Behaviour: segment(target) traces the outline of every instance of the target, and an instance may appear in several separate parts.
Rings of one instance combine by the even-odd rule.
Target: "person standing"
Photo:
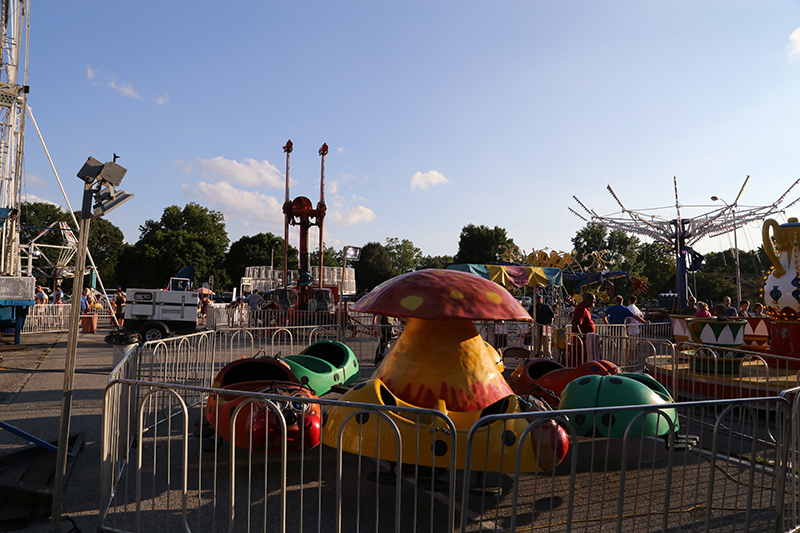
[[[577,366],[592,358],[595,352],[593,344],[597,339],[595,332],[596,330],[594,321],[591,315],[591,310],[596,300],[594,293],[586,293],[581,302],[576,305],[573,313],[572,324],[572,332],[580,335],[581,338],[571,337],[568,343],[568,359],[565,366],[573,367]]]
[[[614,304],[601,313],[605,323],[610,324],[622,325],[627,323],[629,318],[632,318],[636,316],[629,308],[623,305],[624,299],[621,295],[617,295],[614,300]]]
[[[47,297],[42,287],[39,285],[36,290],[35,297],[35,304],[40,305],[44,305],[47,301]]]
[[[113,301],[114,305],[114,310],[117,323],[119,328],[123,328],[125,310],[126,300],[125,294],[119,285],[116,289],[115,296]]]
[[[535,354],[538,356],[551,357],[551,352],[550,347],[551,329],[554,319],[554,314],[552,308],[548,305],[544,304],[542,295],[537,295],[535,300],[536,334]]]
[[[584,296],[582,301],[576,305],[573,314],[572,324],[574,332],[584,334],[595,332],[595,324],[591,315],[591,311],[596,299],[594,293],[586,293]]]
[[[250,326],[255,326],[259,325],[258,314],[261,305],[265,301],[256,288],[252,293],[247,296],[246,301],[244,298],[242,305],[244,308],[245,301],[249,309],[249,322]]]
[[[94,302],[90,289],[87,286],[84,290],[81,296],[81,303],[80,307],[82,315],[87,314],[92,310]]]
[[[636,319],[640,322],[645,322],[643,313],[636,304],[637,302],[637,295],[631,295],[628,300],[628,309],[636,316],[640,318]],[[628,327],[628,334],[632,336],[639,335],[640,331],[637,324],[630,324]]]

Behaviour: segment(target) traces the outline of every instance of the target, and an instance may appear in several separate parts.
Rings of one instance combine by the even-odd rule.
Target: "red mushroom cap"
[[[427,269],[399,275],[381,284],[354,304],[352,310],[396,317],[411,317],[438,320],[459,318],[473,320],[532,320],[529,314],[511,294],[503,287],[477,275],[461,271],[441,269]]]

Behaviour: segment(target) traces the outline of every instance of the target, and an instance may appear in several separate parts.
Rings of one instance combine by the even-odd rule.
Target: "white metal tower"
[[[25,123],[28,90],[27,81],[28,0],[1,0],[0,25],[0,221],[2,221],[0,265],[0,276],[20,276],[21,272],[19,240],[19,223],[18,212],[21,201]]]

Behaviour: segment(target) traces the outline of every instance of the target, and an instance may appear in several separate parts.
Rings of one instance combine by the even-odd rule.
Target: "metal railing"
[[[610,407],[506,414],[489,410],[470,427],[459,427],[445,411],[383,405],[343,403],[333,398],[313,399],[292,398],[294,403],[319,405],[325,413],[334,408],[349,409],[339,426],[322,428],[332,436],[346,430],[367,431],[366,419],[380,426],[355,448],[343,446],[341,438],[292,454],[284,448],[266,457],[217,439],[207,422],[216,418],[207,402],[218,390],[209,387],[217,371],[228,362],[245,356],[294,352],[318,334],[336,335],[357,351],[364,378],[379,340],[379,327],[356,326],[343,328],[267,328],[204,333],[139,346],[113,370],[105,394],[102,462],[101,531],[458,531],[601,530],[786,531],[800,524],[800,475],[795,466],[800,459],[800,414],[795,387],[774,394],[724,400],[691,400],[668,405]],[[599,337],[603,354],[644,371],[654,358],[671,358],[673,369],[686,357],[674,344],[659,339],[635,339],[623,349],[617,337]],[[285,397],[255,392],[230,392],[247,398],[232,421],[262,409],[272,414],[284,435],[288,426],[279,405]],[[501,456],[499,468],[485,468],[487,453],[510,445],[513,434],[517,450],[533,450],[544,470],[525,468],[521,453]],[[558,451],[542,439],[542,429],[557,424],[564,429],[568,444],[565,459],[554,469],[548,455]],[[441,448],[460,460],[443,468],[430,453]],[[710,366],[689,366],[686,370],[697,378],[708,377]],[[616,434],[604,436],[609,420],[625,421]],[[656,434],[640,429],[648,419],[655,419]],[[718,373],[719,386],[738,379]],[[662,366],[656,366],[653,377],[664,378]],[[581,336],[572,336],[567,342],[581,343]],[[426,444],[433,435],[442,444]]]

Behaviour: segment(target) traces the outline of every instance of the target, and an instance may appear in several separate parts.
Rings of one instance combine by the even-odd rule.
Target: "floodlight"
[[[360,258],[361,247],[345,246],[343,251],[346,259],[352,261],[358,261]]]
[[[114,162],[107,162],[103,167],[98,177],[98,181],[108,183],[114,187],[118,186],[124,177],[127,169]]]
[[[104,165],[99,161],[93,157],[89,157],[86,162],[77,174],[78,177],[87,183],[92,183],[100,175]]]
[[[97,194],[93,208],[93,217],[95,218],[103,216],[111,211],[134,196],[134,194],[126,192],[122,190],[116,190],[114,194],[108,189],[106,189]]]

